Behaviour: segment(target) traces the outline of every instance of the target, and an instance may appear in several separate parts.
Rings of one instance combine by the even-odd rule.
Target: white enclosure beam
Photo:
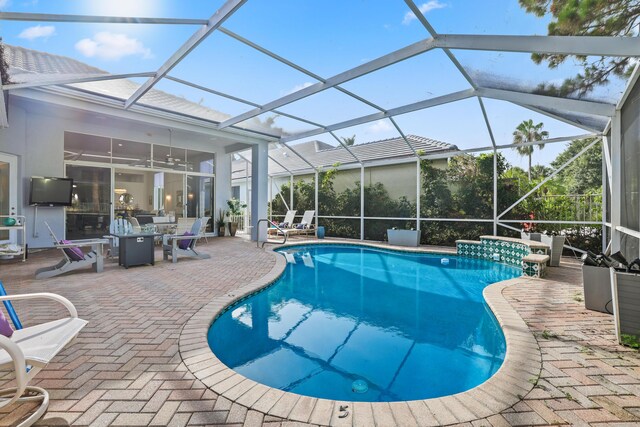
[[[293,153],[305,163],[311,167],[311,169],[315,170],[317,168],[312,164],[302,155],[296,150],[286,143],[281,140],[279,143],[286,147],[288,149]]]
[[[363,165],[361,161],[343,141],[336,135],[332,132],[329,132],[332,137],[353,157],[355,161],[361,165]]]
[[[498,219],[502,218],[508,212],[536,191],[547,182],[551,180],[554,177],[586,152],[598,142],[599,140],[596,139],[589,144],[578,153],[554,171],[548,176],[528,192],[514,203],[502,212],[498,217]]]
[[[625,89],[619,101],[616,106],[618,110],[621,109],[634,87],[635,87],[636,83],[640,77],[640,61],[635,66],[633,71],[625,87]]]
[[[416,157],[420,157],[419,156],[417,152],[411,144],[402,130],[396,122],[392,117],[389,117],[389,119],[398,132],[405,143],[410,149]]]
[[[493,234],[497,236],[498,220],[497,216],[498,214],[498,177],[497,164],[498,154],[495,140],[494,136],[482,98],[477,97],[479,104],[492,145],[494,150],[493,155],[493,216],[494,220],[493,229]]]
[[[136,77],[151,77],[155,75],[155,72],[142,72],[140,73],[116,74],[102,74],[88,75],[85,77],[59,78],[54,78],[50,80],[34,82],[18,83],[10,84],[3,87],[4,90],[12,90],[56,85],[60,85],[92,82],[112,80],[133,78]]]
[[[227,0],[223,6],[209,19],[206,25],[204,25],[191,36],[159,69],[154,76],[137,89],[131,97],[125,101],[125,110],[133,104],[139,99],[183,59],[187,55],[203,41],[227,19],[244,4],[248,0]]]
[[[416,5],[413,0],[405,0],[405,2],[414,14],[419,21],[425,28],[429,32],[432,37],[436,38],[438,34],[434,28],[428,21],[424,15]],[[443,52],[448,56],[450,60],[468,82],[475,90],[477,86],[473,80],[464,68],[459,62],[453,53],[447,48],[442,48]]]
[[[609,187],[611,193],[612,171],[611,154],[609,148],[609,138],[605,135],[602,142],[603,146],[603,159],[607,176]]]
[[[621,247],[621,237],[619,228],[622,224],[622,214],[623,202],[622,183],[623,179],[622,170],[624,162],[622,155],[621,113],[619,109],[618,112],[611,120],[611,148],[610,152],[611,162],[611,222],[612,226],[611,233],[611,254],[620,251]]]
[[[585,134],[587,135],[582,135],[562,137],[548,139],[539,141],[535,141],[519,144],[507,144],[492,146],[487,146],[462,150],[442,152],[443,153],[427,154],[420,157],[424,159],[442,159],[464,154],[468,154],[478,152],[491,151],[495,149],[505,149],[517,147],[522,147],[533,146],[543,144],[547,145],[550,144],[568,141],[580,140],[590,138],[597,138],[601,135],[595,134]]]
[[[251,101],[222,92],[203,86],[181,79],[166,74],[165,79],[171,80],[184,85],[200,90],[241,103],[259,108],[263,107],[261,105]],[[316,127],[324,127],[321,124],[296,116],[277,110],[272,110],[273,113],[299,121],[309,124]]]
[[[483,97],[496,99],[513,102],[519,104],[532,105],[542,107],[565,110],[574,112],[609,117],[613,116],[615,112],[615,105],[596,102],[555,97],[551,96],[497,89],[487,88],[477,88],[477,95]]]
[[[223,27],[219,27],[219,31],[252,48],[300,72],[305,74],[310,77],[323,83],[326,83],[326,79],[281,56],[247,39]],[[339,86],[335,86],[335,89],[340,91],[347,95],[380,111],[384,111],[383,109],[370,101],[355,94]]]
[[[634,37],[574,36],[519,36],[497,35],[477,35],[440,34],[435,39],[436,47],[452,49],[493,51],[556,54],[567,55],[633,57],[640,57],[640,42]]]
[[[333,131],[354,126],[411,112],[469,98],[475,96],[473,88],[437,97],[411,104],[388,110],[384,112],[375,113],[358,118],[326,126],[322,129],[312,130],[290,135],[281,139],[281,141],[288,142],[324,133],[329,131]]]
[[[78,15],[58,14],[30,13],[8,12],[0,12],[0,20],[39,22],[65,22],[88,23],[113,23],[136,24],[153,24],[176,25],[205,25],[209,22],[205,19],[190,19],[168,18],[129,17],[103,16]]]
[[[602,253],[606,252],[607,242],[608,242],[607,235],[607,230],[606,226],[607,222],[607,209],[610,187],[610,181],[608,177],[608,168],[606,156],[606,150],[605,146],[607,145],[606,137],[603,137],[601,151],[602,159],[601,163],[602,175],[602,193],[601,214],[602,226],[601,230],[602,236]],[[609,186],[609,192],[607,189]]]
[[[319,207],[319,200],[318,196],[319,192],[319,174],[317,169],[315,172],[315,195],[314,199],[315,203],[315,229],[317,234],[317,228],[319,224],[319,214],[320,216]]]
[[[277,108],[304,98],[346,82],[356,78],[362,76],[433,49],[432,39],[427,39],[415,43],[398,50],[336,75],[325,80],[325,82],[320,82],[279,98],[266,104],[262,107],[236,116],[220,124],[221,129],[235,124],[261,114],[267,111]]]
[[[563,117],[541,109],[534,106],[515,103],[514,104],[527,109],[554,119],[578,128],[585,130],[589,132],[603,133],[601,129],[597,129],[577,122],[573,120]]]
[[[640,231],[638,231],[622,226],[617,226],[615,227],[616,231],[617,231],[635,238],[640,240]]]
[[[365,169],[363,165],[361,165],[360,172],[360,240],[363,241],[365,236],[365,220],[364,222],[365,214],[364,216],[365,210],[365,195],[364,191],[365,185]]]

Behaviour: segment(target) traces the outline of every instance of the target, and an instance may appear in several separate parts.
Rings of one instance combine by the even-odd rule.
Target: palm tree
[[[513,133],[513,144],[523,144],[536,141],[540,141],[548,138],[549,134],[547,131],[542,130],[544,124],[541,122],[535,125],[534,125],[533,120],[529,119],[524,121],[518,125],[516,129]],[[528,156],[529,163],[528,174],[528,179],[531,180],[532,160],[532,155],[535,145],[526,145],[524,146],[517,146],[513,148],[523,157]],[[539,149],[543,149],[545,144],[538,144]]]
[[[345,146],[352,146],[356,143],[355,142],[356,135],[354,134],[353,136],[349,137],[342,137],[341,139]]]

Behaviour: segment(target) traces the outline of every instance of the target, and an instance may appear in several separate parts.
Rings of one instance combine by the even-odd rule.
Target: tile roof
[[[5,45],[5,56],[10,66],[10,74],[12,83],[42,83],[50,81],[63,79],[84,78],[93,75],[107,76],[109,73],[71,58],[11,45]],[[232,116],[188,100],[180,96],[173,95],[157,89],[151,89],[139,100],[137,104],[155,109],[214,122],[221,122]],[[141,85],[130,79],[115,79],[64,85],[67,87],[96,95],[124,101],[130,97]],[[270,128],[256,119],[252,119],[245,125],[239,124],[234,127],[246,129],[275,137],[280,136],[281,132],[277,129]]]
[[[336,147],[321,141],[309,141],[297,144],[291,144],[292,149],[301,155],[315,167],[324,167],[339,163],[344,164],[357,163],[353,155],[357,157],[361,162],[370,162],[387,159],[397,159],[415,157],[414,150],[426,154],[458,150],[457,146],[428,138],[414,135],[405,136],[413,149],[413,151],[402,138],[398,137],[358,144],[348,147],[353,156],[347,150],[340,146]],[[310,169],[312,168],[284,145],[280,144],[279,147],[269,150],[269,170],[271,174],[286,173],[285,168],[291,171]],[[245,174],[245,162],[241,160],[236,160],[233,166],[233,179],[242,178]]]

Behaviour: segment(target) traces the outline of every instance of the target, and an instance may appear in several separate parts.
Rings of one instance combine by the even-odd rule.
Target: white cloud
[[[286,95],[296,92],[305,88],[313,85],[315,83],[309,82],[304,82],[304,83],[294,86],[292,89],[283,93],[283,96]]]
[[[9,0],[0,0],[0,8],[4,8],[5,7],[9,4]]]
[[[419,6],[419,9],[422,14],[426,14],[431,11],[437,9],[441,9],[447,7],[447,4],[441,3],[437,0],[431,0]],[[410,11],[406,13],[402,22],[404,25],[408,25],[414,20],[418,19],[413,12]]]
[[[31,27],[27,28],[21,32],[17,37],[30,40],[34,40],[38,38],[44,38],[46,39],[50,37],[55,34],[55,26],[44,26],[38,25]]]
[[[139,56],[145,59],[152,58],[153,56],[150,49],[145,47],[143,43],[134,38],[130,38],[124,34],[119,34],[108,32],[100,32],[95,34],[92,39],[86,38],[79,41],[75,44],[75,48],[82,54],[87,57],[96,57],[105,60],[118,60],[123,57],[132,55]]]
[[[377,134],[386,132],[392,130],[393,128],[390,123],[386,120],[378,120],[378,121],[368,127],[368,131],[371,133]]]

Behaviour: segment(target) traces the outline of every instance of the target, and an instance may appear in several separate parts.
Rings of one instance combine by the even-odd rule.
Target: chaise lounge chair
[[[163,260],[168,260],[170,255],[174,264],[178,261],[178,256],[181,255],[203,259],[211,258],[209,254],[198,252],[196,249],[197,240],[201,238],[200,232],[204,218],[199,218],[192,224],[191,231],[188,235],[163,235]]]
[[[314,226],[313,221],[315,214],[315,210],[306,210],[299,224],[294,224],[293,228],[284,230],[283,231],[285,234],[290,235],[315,234],[316,231]]]
[[[89,239],[68,241],[66,240],[58,240],[47,222],[45,223],[54,242],[54,247],[61,250],[64,258],[58,263],[52,266],[40,268],[36,272],[36,279],[40,279],[54,277],[72,271],[92,266],[94,272],[102,272],[104,263],[103,249],[103,245],[110,242],[105,239]],[[87,253],[82,252],[81,247],[92,247],[91,251]]]
[[[293,222],[295,219],[296,210],[288,210],[283,220],[279,225],[278,223],[278,227],[284,230],[289,229],[293,227]],[[274,235],[278,233],[279,231],[276,227],[271,227],[267,230],[269,235]]]
[[[2,333],[0,333],[0,369],[14,369],[16,387],[0,390],[0,410],[15,403],[30,402],[41,402],[35,411],[17,426],[24,427],[30,426],[40,419],[47,409],[49,402],[48,392],[42,388],[28,385],[33,379],[36,374],[49,364],[52,359],[83,329],[88,322],[78,318],[77,311],[71,302],[62,296],[50,293],[39,293],[7,296],[0,281],[0,299],[5,305],[15,328],[14,332],[2,315]],[[43,298],[53,300],[62,304],[69,313],[68,317],[33,326],[23,328],[11,304],[11,300],[29,300]]]

